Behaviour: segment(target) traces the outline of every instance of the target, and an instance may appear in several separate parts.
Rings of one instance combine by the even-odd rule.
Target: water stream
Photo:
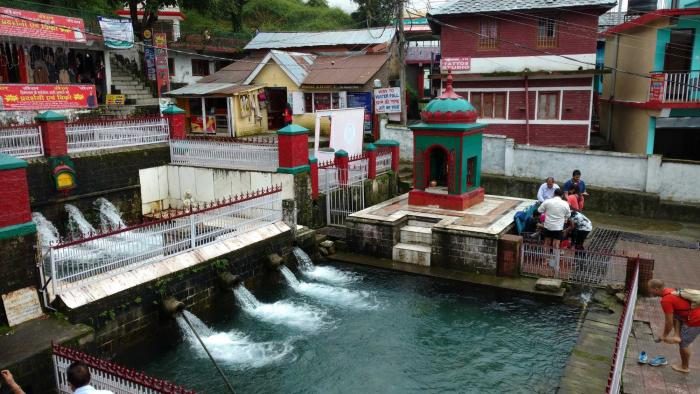
[[[239,285],[233,290],[236,299],[238,303],[245,312],[258,319],[270,323],[284,325],[294,328],[306,331],[315,331],[322,327],[326,322],[324,320],[326,313],[318,308],[305,304],[299,304],[284,300],[279,301],[272,303],[262,303],[247,289],[243,285]]]
[[[371,293],[366,291],[349,289],[341,287],[324,284],[308,282],[298,280],[292,271],[284,265],[279,269],[289,285],[297,292],[325,303],[341,305],[354,308],[363,309],[374,309],[378,307],[378,303],[375,296]]]
[[[32,220],[35,224],[37,228],[37,231],[39,234],[42,251],[42,254],[45,255],[48,249],[51,245],[60,242],[60,235],[56,227],[42,214],[38,212],[32,212]]]
[[[314,264],[310,257],[300,247],[294,247],[293,252],[298,262],[301,273],[306,277],[313,280],[320,281],[332,284],[345,284],[358,281],[362,279],[362,277],[356,274],[345,271],[329,266],[318,266]]]
[[[65,208],[68,214],[68,231],[73,239],[88,237],[97,233],[96,229],[87,221],[80,210],[75,206],[71,204],[66,204]]]
[[[126,225],[121,216],[121,212],[108,200],[102,197],[100,197],[94,201],[93,205],[99,211],[102,231],[104,232],[126,227]]]

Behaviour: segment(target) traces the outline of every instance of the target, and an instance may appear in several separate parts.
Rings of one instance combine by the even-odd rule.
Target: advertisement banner
[[[386,88],[374,89],[375,109],[376,113],[401,113],[401,91],[399,87],[395,87],[393,88]]]
[[[649,101],[659,102],[663,101],[664,96],[665,74],[663,73],[653,73],[649,76],[651,77],[650,86]]]
[[[83,19],[34,12],[3,7],[0,7],[0,36],[11,36],[73,42],[86,42],[84,34],[85,28]]]
[[[347,92],[347,107],[349,108],[364,107],[365,110],[364,115],[364,121],[363,128],[365,133],[371,133],[372,129],[372,94],[368,92]]]
[[[119,49],[128,49],[134,47],[134,36],[133,27],[130,19],[123,19],[105,18],[100,16],[98,19],[103,35],[105,45],[110,48]]]
[[[447,58],[442,58],[440,62],[440,66],[441,70],[462,71],[470,71],[470,57],[445,57]]]
[[[105,104],[108,105],[124,105],[125,103],[125,95],[121,94],[108,94],[107,96],[106,94],[106,99]]]
[[[167,93],[170,89],[170,84],[167,49],[167,37],[165,33],[154,33],[154,44],[156,51],[156,80],[158,91],[159,98],[163,93]]]
[[[216,118],[213,116],[207,116],[207,120],[206,129],[204,127],[204,120],[202,116],[191,116],[191,131],[195,133],[200,133],[204,132],[211,133],[216,133]]]
[[[88,108],[96,108],[98,105],[95,85],[67,85],[63,84],[49,85],[19,84],[0,84],[0,110],[44,110],[65,109]]]
[[[148,81],[155,81],[156,79],[155,50],[153,40],[153,32],[149,29],[145,29],[143,32],[144,56],[147,73]]]

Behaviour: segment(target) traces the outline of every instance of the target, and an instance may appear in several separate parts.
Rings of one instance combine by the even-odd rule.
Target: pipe
[[[283,265],[283,259],[280,255],[276,253],[272,253],[267,256],[267,261],[269,266],[273,268],[277,268]]]
[[[525,102],[525,109],[526,115],[525,113],[526,136],[526,144],[529,145],[530,143],[530,134],[529,111],[529,91],[528,76],[529,75],[525,74],[524,79]]]
[[[617,75],[617,69],[619,53],[620,39],[619,33],[615,35],[616,48],[614,60],[614,64],[612,68],[611,80],[611,89],[608,98],[608,122],[607,134],[606,139],[608,143],[612,144],[613,121],[614,103]]]
[[[165,313],[172,316],[184,310],[185,308],[185,304],[178,300],[173,297],[166,297],[162,302],[162,307]]]
[[[241,279],[238,275],[235,275],[229,272],[221,272],[218,277],[221,283],[224,287],[233,287],[240,283]]]

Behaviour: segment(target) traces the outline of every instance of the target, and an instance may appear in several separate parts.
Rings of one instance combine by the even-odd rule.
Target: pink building
[[[616,4],[610,0],[566,0],[562,1],[540,0],[475,2],[467,0],[455,0],[428,14],[428,20],[434,32],[440,35],[441,57],[439,78],[445,80],[448,68],[453,71],[455,91],[467,98],[477,108],[478,122],[489,124],[486,133],[507,135],[518,143],[553,146],[587,147],[589,143],[593,112],[593,77],[596,72],[596,48],[598,21],[600,15]]]

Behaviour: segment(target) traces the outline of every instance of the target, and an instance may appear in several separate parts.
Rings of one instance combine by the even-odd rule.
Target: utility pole
[[[399,49],[400,76],[401,110],[401,124],[406,127],[407,121],[406,84],[405,63],[405,53],[406,49],[405,45],[404,24],[403,18],[404,12],[404,0],[399,0],[398,15],[397,14],[399,30],[399,42],[398,51]]]

